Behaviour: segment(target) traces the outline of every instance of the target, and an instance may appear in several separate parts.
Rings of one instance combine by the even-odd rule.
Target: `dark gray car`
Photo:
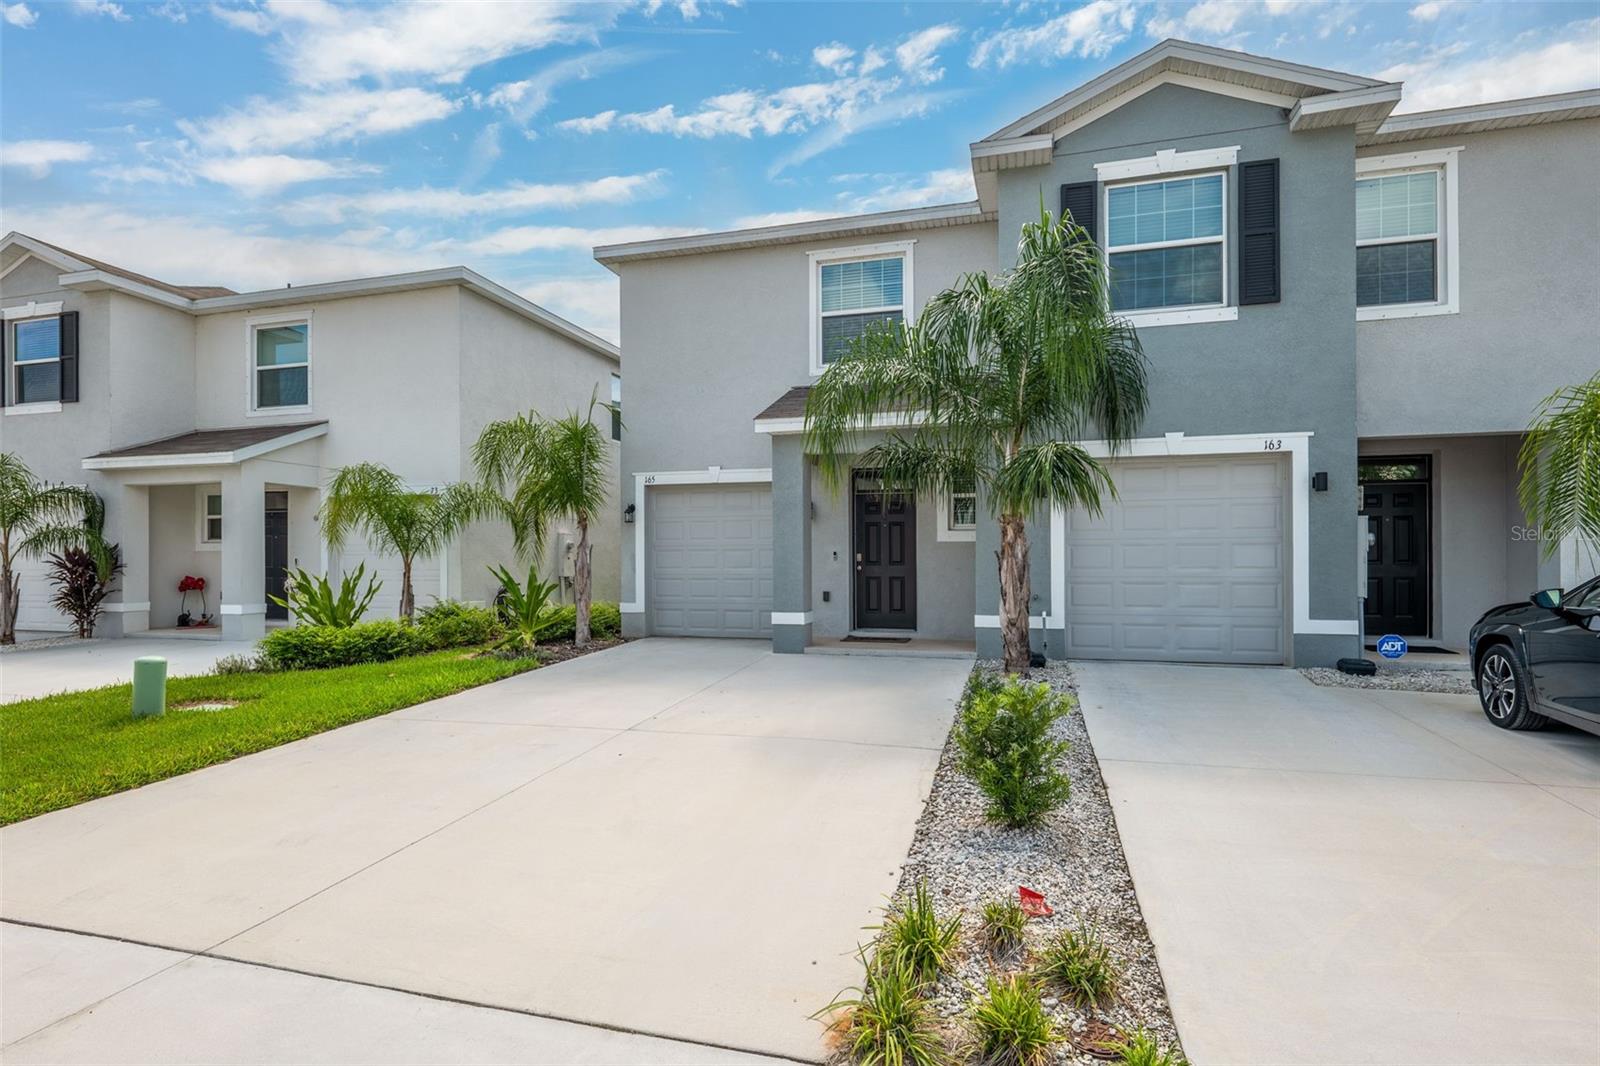
[[[1485,613],[1471,629],[1470,642],[1477,688],[1485,714],[1498,727],[1515,730],[1539,729],[1552,718],[1600,736],[1600,577],[1570,590],[1548,589],[1535,593],[1528,601],[1496,607]]]

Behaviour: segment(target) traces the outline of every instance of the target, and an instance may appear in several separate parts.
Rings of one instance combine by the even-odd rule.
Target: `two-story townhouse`
[[[330,550],[317,525],[323,490],[336,468],[363,461],[383,463],[419,490],[473,477],[470,448],[486,422],[531,410],[555,416],[618,395],[620,359],[618,348],[464,267],[251,292],[171,285],[14,232],[0,241],[0,302],[5,324],[0,448],[17,454],[43,479],[92,487],[106,503],[108,538],[119,543],[126,566],[100,630],[107,635],[171,629],[184,605],[177,585],[187,574],[203,578],[216,633],[230,639],[252,639],[287,612],[268,598],[281,593],[286,567],[340,575],[363,565],[383,581],[372,615],[394,614],[400,595],[399,560],[374,554],[358,537]],[[508,531],[498,522],[470,525],[439,558],[417,560],[413,583],[419,606],[437,597],[484,602],[497,591],[489,564],[516,564]],[[24,567],[19,630],[62,629],[39,560]],[[615,598],[620,517],[612,506],[592,533],[596,598]],[[570,529],[553,530],[542,567],[570,600]],[[186,603],[198,621],[200,596]]]
[[[1111,466],[1120,494],[1101,517],[1058,511],[1031,528],[1034,642],[1053,656],[1319,665],[1356,652],[1362,591],[1369,628],[1460,647],[1482,608],[1580,577],[1570,545],[1546,562],[1515,501],[1515,450],[1540,397],[1588,378],[1600,361],[1592,326],[1600,306],[1600,90],[1392,117],[1402,85],[1181,41],[1165,41],[970,146],[976,202],[605,247],[595,257],[619,275],[634,413],[623,449],[623,613],[627,632],[768,636],[781,652],[856,635],[957,639],[997,653],[997,529],[979,498],[884,500],[866,470],[837,492],[822,485],[801,441],[807,389],[866,322],[914,318],[919,306],[961,274],[1011,266],[1020,229],[1045,203],[1069,212],[1103,247],[1113,310],[1136,325],[1149,365],[1150,407],[1133,449]]]

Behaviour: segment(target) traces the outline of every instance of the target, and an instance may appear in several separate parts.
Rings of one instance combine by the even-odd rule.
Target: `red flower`
[[[203,591],[206,586],[205,578],[187,575],[182,578],[178,585],[178,591],[182,592],[197,591]]]

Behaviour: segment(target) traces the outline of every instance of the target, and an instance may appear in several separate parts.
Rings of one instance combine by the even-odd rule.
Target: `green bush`
[[[303,625],[274,630],[260,642],[261,654],[274,669],[314,669],[390,660],[428,650],[427,640],[417,628],[401,620],[379,620],[346,627]]]
[[[988,816],[1015,829],[1037,823],[1047,812],[1065,802],[1070,793],[1070,780],[1055,765],[1071,746],[1065,741],[1052,738],[1054,724],[1073,709],[1072,697],[1056,693],[1047,683],[1029,684],[1013,678],[1002,683],[975,674],[955,731],[962,771],[972,777],[990,801]]]
[[[213,667],[212,673],[217,676],[226,676],[266,672],[271,669],[263,655],[259,653],[229,654],[217,660]]]
[[[1079,929],[1063,929],[1041,954],[1036,971],[1037,975],[1072,1001],[1087,1006],[1096,1006],[1114,997],[1119,974],[1108,947],[1093,929],[1081,925]]]
[[[415,625],[433,649],[482,645],[498,640],[502,632],[499,616],[493,608],[476,606],[456,601],[445,600],[436,602],[418,612]]]
[[[1022,946],[1025,927],[1028,917],[1016,900],[1009,899],[985,902],[982,909],[982,924],[984,941],[992,951],[1001,954],[1011,954]]]
[[[877,949],[879,957],[903,962],[917,979],[926,982],[933,982],[951,964],[960,930],[960,914],[942,922],[936,912],[925,882],[919,881],[909,896],[897,907],[888,912],[882,925]]]
[[[576,624],[576,607],[571,605],[548,607],[541,618],[539,639],[548,643],[574,640]],[[606,639],[614,637],[620,632],[621,623],[619,606],[613,603],[593,602],[591,606],[591,636],[595,639]]]
[[[312,574],[301,568],[293,568],[286,574],[285,597],[267,596],[272,602],[291,610],[299,623],[321,626],[346,627],[356,624],[365,613],[381,586],[376,575],[366,579],[366,586],[362,587],[366,566],[362,562],[353,573],[342,575],[339,590],[336,594],[326,576]]]
[[[818,1014],[833,1014],[830,1030],[837,1033],[852,1062],[864,1066],[940,1066],[950,1061],[933,1008],[924,995],[921,982],[905,962],[879,957],[867,964],[865,980],[854,998],[838,997]]]
[[[1042,1066],[1052,1059],[1055,1046],[1066,1038],[1044,1005],[1037,985],[1025,975],[991,976],[987,978],[985,994],[972,1008],[971,1023],[978,1060],[985,1066]]]
[[[1125,1041],[1108,1045],[1117,1056],[1115,1061],[1122,1066],[1189,1066],[1188,1060],[1179,1051],[1162,1049],[1154,1037],[1141,1026]]]

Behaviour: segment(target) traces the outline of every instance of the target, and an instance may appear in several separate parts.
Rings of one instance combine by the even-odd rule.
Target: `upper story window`
[[[612,441],[620,441],[622,434],[622,417],[621,413],[622,389],[622,383],[620,375],[613,373],[610,377],[611,397],[611,437]]]
[[[1457,147],[1357,159],[1355,191],[1356,231],[1356,299],[1358,320],[1450,313],[1459,309],[1456,181]]]
[[[6,323],[11,327],[10,347],[13,377],[14,402],[19,404],[52,402],[62,400],[61,346],[62,338],[61,320],[58,315]]]
[[[1173,179],[1140,181],[1106,187],[1107,244],[1112,311],[1130,311],[1221,306],[1226,303],[1226,234],[1224,174],[1213,173]]]
[[[251,344],[253,361],[252,408],[259,411],[309,407],[310,403],[310,374],[309,323],[305,321],[255,324],[251,326]]]
[[[897,326],[908,320],[908,295],[911,290],[911,241],[894,244],[812,253],[812,372],[819,375],[826,366],[849,352],[852,344],[870,330]]]

